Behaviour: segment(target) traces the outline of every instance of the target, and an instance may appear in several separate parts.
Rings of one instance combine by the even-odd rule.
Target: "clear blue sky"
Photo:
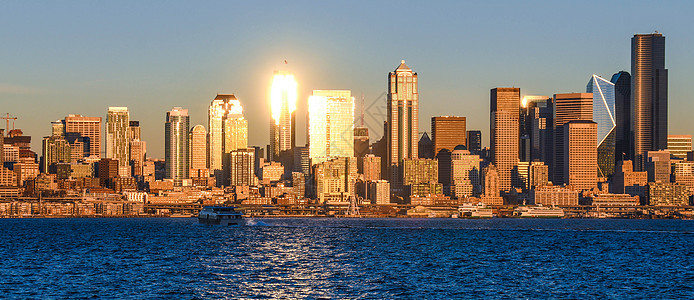
[[[666,37],[666,64],[669,70],[670,134],[693,134],[694,119],[690,115],[692,96],[688,88],[694,78],[694,40],[693,1],[361,1],[241,1],[3,1],[0,14],[0,113],[8,112],[20,118],[15,125],[34,137],[33,149],[40,150],[40,137],[50,134],[50,123],[71,113],[105,117],[108,106],[128,106],[133,120],[140,120],[144,137],[148,144],[148,156],[163,157],[163,139],[165,112],[175,105],[190,109],[191,126],[207,123],[206,108],[216,93],[236,93],[249,121],[250,145],[265,145],[268,141],[269,108],[267,96],[273,69],[286,68],[294,73],[299,83],[298,143],[304,143],[306,100],[312,89],[350,89],[358,98],[363,94],[367,103],[367,124],[372,128],[372,138],[381,137],[385,99],[379,97],[386,91],[386,75],[404,59],[420,76],[420,130],[429,131],[431,115],[466,115],[469,129],[482,129],[484,143],[488,145],[489,88],[509,86],[520,87],[523,95],[550,95],[561,92],[583,91],[592,73],[607,77],[620,70],[630,71],[630,37],[635,33],[662,32]]]

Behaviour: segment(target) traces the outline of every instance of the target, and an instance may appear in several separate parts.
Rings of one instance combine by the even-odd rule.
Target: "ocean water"
[[[200,225],[195,219],[0,219],[0,298],[170,298],[181,299],[240,298],[274,299],[317,298],[345,299],[554,298],[694,298],[694,222],[678,220],[502,219],[479,220],[457,219],[254,219],[251,226],[236,228]]]

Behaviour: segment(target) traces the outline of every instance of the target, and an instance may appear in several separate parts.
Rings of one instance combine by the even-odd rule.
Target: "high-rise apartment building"
[[[199,170],[207,170],[207,131],[203,125],[196,125],[191,129],[190,134],[190,169],[196,171],[190,171],[195,174]]]
[[[247,148],[245,149],[238,149],[230,152],[230,165],[229,186],[250,186],[256,184],[256,178],[254,174],[255,148]]]
[[[598,178],[597,151],[597,123],[591,120],[572,120],[563,125],[563,132],[564,144],[563,142],[564,176],[567,184],[571,185],[579,190],[589,190],[597,187]]]
[[[269,160],[278,161],[281,153],[292,149],[295,145],[296,126],[295,117],[297,94],[297,83],[293,75],[284,71],[275,71],[273,78],[270,97],[271,103],[272,118],[270,124],[270,129]]]
[[[381,176],[381,157],[376,156],[372,154],[368,154],[361,158],[362,162],[362,172],[364,181],[374,181],[382,179]]]
[[[71,159],[71,149],[69,143],[61,136],[52,136],[48,137],[44,137],[42,145],[42,159],[41,164],[42,168],[41,170],[45,173],[49,173],[56,174],[55,170],[53,166],[58,163],[70,163]]]
[[[96,158],[101,158],[101,131],[102,117],[87,117],[76,114],[71,114],[64,118],[65,130],[65,138],[72,144],[78,142],[82,142],[83,148],[82,152],[84,157],[94,156]]]
[[[499,179],[499,186],[501,190],[507,190],[511,188],[512,184],[512,174],[514,169],[517,165],[519,158],[519,126],[520,106],[521,102],[520,95],[520,88],[495,88],[491,90],[490,137],[490,142],[492,154],[492,161],[497,167]]]
[[[662,150],[667,148],[668,123],[668,71],[665,67],[665,38],[660,32],[651,34],[635,34],[631,40],[631,68],[632,83],[631,93],[633,109],[632,114],[633,118],[632,128],[634,136],[634,152],[637,171],[641,169],[644,155],[646,151]]]
[[[130,153],[129,120],[129,113],[127,107],[109,107],[107,115],[106,126],[106,158],[116,159],[118,162],[120,176],[130,176],[130,159],[129,157]]]
[[[355,195],[355,187],[357,175],[356,157],[341,157],[320,163],[314,166],[314,171],[315,193],[320,203],[331,202],[349,202],[349,197]]]
[[[692,151],[692,135],[668,135],[668,145],[667,149],[674,158],[682,160],[687,160],[687,152]]]
[[[391,181],[391,186],[401,187],[402,183],[402,173],[401,162],[405,159],[413,159],[418,157],[418,130],[419,126],[418,119],[418,111],[419,105],[417,73],[407,66],[403,60],[399,66],[392,72],[388,73],[387,113],[388,135],[387,146],[387,164]]]
[[[589,81],[585,92],[593,94],[593,121],[597,122],[598,168],[600,177],[607,177],[613,175],[616,158],[616,129],[617,125],[615,99],[615,85],[606,79],[594,74]]]
[[[308,141],[311,164],[315,164],[335,158],[340,157],[354,157],[354,98],[349,90],[314,90],[308,101],[309,129]]]
[[[178,186],[183,185],[183,181],[189,178],[189,153],[188,155],[189,146],[188,142],[189,122],[188,110],[179,107],[175,107],[166,113],[165,134],[165,170],[167,179],[173,179],[174,185]]]
[[[625,71],[621,71],[614,74],[610,81],[614,83],[615,91],[615,114],[616,126],[615,130],[616,134],[615,141],[615,161],[632,160],[634,159],[632,154],[633,150],[633,134],[631,126],[632,115],[631,82],[631,75]]]
[[[564,177],[566,170],[564,155],[564,129],[562,126],[570,121],[577,120],[584,120],[593,121],[593,95],[589,93],[567,93],[565,94],[555,94],[553,99],[554,103],[554,111],[553,115],[554,123],[553,127],[554,131],[554,154],[551,167],[553,182],[556,185],[564,184],[568,179]]]

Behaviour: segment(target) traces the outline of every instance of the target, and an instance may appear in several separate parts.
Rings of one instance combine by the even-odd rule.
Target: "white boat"
[[[521,217],[533,217],[556,218],[560,218],[565,216],[563,209],[556,207],[547,207],[539,205],[537,206],[523,206],[517,207],[514,211],[514,216]]]
[[[474,203],[465,203],[458,207],[458,211],[457,216],[460,217],[484,218],[490,218],[494,217],[492,208],[487,208],[484,203],[472,204]]]
[[[246,226],[246,220],[244,217],[242,212],[236,211],[234,207],[209,206],[203,208],[200,212],[198,216],[199,223],[211,225],[236,226]]]

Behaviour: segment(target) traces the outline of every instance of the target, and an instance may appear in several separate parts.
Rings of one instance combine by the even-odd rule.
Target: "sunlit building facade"
[[[171,111],[167,112],[165,127],[165,170],[167,179],[173,179],[174,185],[178,186],[182,185],[184,180],[189,178],[189,157],[188,153],[189,147],[188,143],[189,121],[188,110],[178,107],[174,107]]]
[[[275,71],[273,78],[270,96],[272,117],[270,125],[270,141],[269,148],[270,160],[279,160],[280,153],[284,151],[291,150],[295,145],[295,136],[296,128],[295,115],[297,99],[297,83],[293,75],[284,71]]]
[[[117,160],[119,168],[119,174],[122,176],[129,176],[130,166],[129,168],[130,160],[129,156],[130,154],[130,131],[129,112],[127,107],[109,107],[108,110],[106,124],[106,158]]]
[[[209,130],[208,135],[208,153],[207,157],[208,161],[207,165],[211,173],[222,170],[224,163],[224,154],[234,150],[247,148],[248,132],[248,124],[243,115],[243,109],[240,102],[234,94],[218,94],[211,103],[208,110],[208,126]]]
[[[95,158],[101,158],[101,129],[102,117],[87,117],[76,114],[71,114],[64,118],[65,130],[65,137],[72,145],[82,143],[82,151],[83,157],[95,156]],[[74,151],[77,148],[73,146]]]
[[[414,159],[418,157],[418,145],[419,139],[418,131],[419,127],[418,118],[419,99],[418,94],[418,75],[411,68],[407,66],[403,60],[399,66],[392,72],[388,74],[387,113],[387,123],[388,129],[387,134],[388,138],[387,142],[387,164],[390,175],[391,186],[402,187],[402,161],[405,159]]]
[[[667,148],[672,156],[676,159],[683,160],[687,159],[687,152],[692,151],[692,135],[668,135],[668,146]]]
[[[553,128],[554,133],[553,137],[554,143],[554,155],[550,169],[553,173],[552,180],[555,185],[566,184],[565,172],[567,167],[565,164],[564,153],[564,130],[563,125],[574,120],[584,120],[593,121],[593,95],[590,93],[564,93],[562,94],[555,94],[553,98],[554,104],[553,119],[554,123]]]
[[[190,134],[190,164],[191,174],[196,174],[200,170],[207,170],[207,131],[203,125],[196,125],[191,129]]]
[[[313,95],[309,97],[308,109],[309,119],[309,155],[311,160],[311,164],[316,164],[337,157],[350,157],[354,156],[354,98],[349,90],[314,90]]]
[[[491,107],[490,120],[490,142],[492,154],[492,161],[498,170],[499,186],[501,190],[510,190],[512,183],[512,172],[517,166],[519,159],[519,122],[521,98],[520,97],[520,88],[493,88],[490,94]]]
[[[592,75],[585,92],[593,94],[593,119],[597,124],[597,133],[598,169],[600,177],[607,177],[614,174],[615,160],[616,139],[617,133],[616,131],[617,123],[615,111],[615,84],[597,75]]]

